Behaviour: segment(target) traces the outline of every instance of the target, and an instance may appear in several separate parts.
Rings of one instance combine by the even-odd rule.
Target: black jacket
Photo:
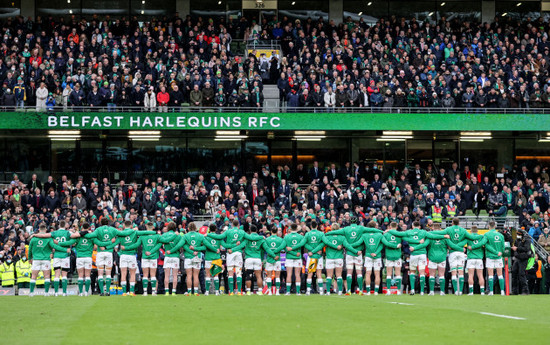
[[[520,241],[516,241],[515,245],[517,248],[514,254],[514,256],[517,260],[521,260],[522,261],[527,260],[531,257],[532,253],[531,247],[531,243],[530,239],[524,236],[522,240]]]

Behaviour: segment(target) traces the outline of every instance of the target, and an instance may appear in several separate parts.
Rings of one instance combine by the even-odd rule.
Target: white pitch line
[[[496,314],[484,312],[480,312],[480,314],[491,316],[499,317],[503,318],[519,320],[526,320],[526,318],[512,316],[506,315]]]
[[[414,304],[407,303],[397,302],[389,302],[387,303],[402,305],[413,306]]]

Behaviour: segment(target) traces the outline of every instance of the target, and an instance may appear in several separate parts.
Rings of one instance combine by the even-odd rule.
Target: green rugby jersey
[[[468,246],[472,248],[470,250],[468,247],[467,255],[467,259],[483,259],[484,255],[484,251],[483,247],[486,243],[487,242],[487,238],[481,235],[477,234],[471,234],[475,239],[471,240],[471,239],[467,241]]]
[[[292,232],[283,237],[287,247],[291,247],[293,249],[286,252],[286,259],[296,260],[301,259],[301,248],[306,244],[306,238],[296,232]]]
[[[388,232],[383,235],[382,242],[385,247],[385,251],[386,259],[392,261],[399,260],[402,256],[402,252],[401,248],[396,247],[403,242],[402,241],[401,238],[394,235]]]
[[[157,240],[161,237],[157,233],[152,235],[148,235],[140,236],[138,240],[142,247],[142,259],[159,259],[159,251],[163,244]],[[149,251],[149,255],[145,254]]]
[[[336,235],[344,235],[348,243],[356,249],[363,245],[363,240],[362,236],[366,233],[378,233],[382,234],[383,231],[373,228],[368,228],[360,225],[354,224],[349,225],[349,226],[342,228],[338,230],[330,231]],[[350,253],[347,255],[356,256],[356,254]]]
[[[125,229],[121,231],[118,231],[117,236],[119,239],[120,246],[124,246],[124,249],[121,248],[120,255],[137,255],[137,249],[142,243],[138,240],[138,236],[149,235],[153,235],[156,233],[153,231],[139,231],[131,228],[129,229]]]
[[[266,238],[266,240],[267,246],[270,248],[272,253],[276,256],[280,256],[281,251],[285,250],[286,244],[286,243],[283,238],[280,237],[276,235],[272,235]],[[270,256],[267,257],[267,262],[273,264],[280,260],[275,260],[275,258]]]
[[[56,246],[54,243],[52,238],[41,238],[33,237],[29,244],[29,260],[50,260],[50,256],[53,248],[54,250]],[[66,250],[66,248],[60,247],[60,248]]]
[[[191,231],[184,235],[184,241],[183,245],[184,251],[184,255],[186,259],[192,259],[196,257],[196,256],[200,256],[200,252],[204,251],[207,248],[203,244],[204,236],[199,233],[195,231]],[[193,249],[189,249],[192,245]],[[196,251],[197,255],[193,255]]]
[[[112,253],[114,249],[119,243],[118,235],[118,231],[113,227],[105,225],[99,227],[94,231],[96,238],[94,242],[98,247],[97,253],[103,252],[107,252]],[[117,241],[112,242],[113,238]]]
[[[221,240],[225,238],[225,234],[208,233],[203,240],[203,244],[206,248],[205,253],[205,260],[210,261],[217,260],[221,258],[221,256],[218,250],[221,250]]]
[[[323,239],[324,233],[316,229],[308,231],[304,236],[306,241],[306,243],[304,246],[307,251],[312,253],[311,258],[318,259],[322,258],[322,249],[324,246]],[[321,245],[320,249],[317,248]]]
[[[363,242],[365,247],[364,257],[368,257],[374,259],[381,258],[381,254],[383,247],[382,239],[385,237],[379,233],[365,233],[362,237]],[[375,253],[375,256],[370,255]]]
[[[232,249],[238,245],[237,243],[242,243],[244,238],[245,233],[242,229],[234,227],[230,228],[224,232],[225,237],[222,241],[222,246],[227,249]]]
[[[71,241],[71,234],[68,230],[64,229],[59,229],[51,232],[52,239],[57,240],[58,244],[61,243]],[[68,257],[71,255],[66,251],[68,250],[59,251],[61,250],[56,250],[54,254],[54,258],[58,258],[63,259]],[[72,240],[71,245],[76,242]]]
[[[322,241],[327,245],[326,252],[326,259],[343,259],[344,255],[343,248],[345,248],[351,253],[357,255],[358,251],[347,242],[345,236],[341,235],[332,235],[331,232],[325,234]],[[342,246],[342,249],[338,249],[338,246]]]
[[[483,235],[488,239],[485,246],[485,253],[487,258],[492,259],[502,259],[504,254],[505,248],[505,239],[503,234],[493,229]],[[499,251],[501,254],[501,256],[498,255]]]
[[[185,242],[184,237],[179,235],[173,231],[170,230],[159,237],[158,241],[164,244],[164,248],[166,252],[170,250],[170,254],[165,253],[165,257],[175,257],[179,258],[179,254],[178,250],[182,247]]]

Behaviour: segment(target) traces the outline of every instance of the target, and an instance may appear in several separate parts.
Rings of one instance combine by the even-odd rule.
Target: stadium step
[[[278,112],[280,103],[279,102],[279,91],[276,85],[264,85],[264,87],[263,91],[264,97],[263,112]]]

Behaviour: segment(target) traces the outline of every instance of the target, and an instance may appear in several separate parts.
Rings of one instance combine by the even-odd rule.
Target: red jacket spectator
[[[164,106],[168,105],[169,100],[169,96],[168,92],[158,92],[157,95],[157,101],[158,105],[160,105]]]

